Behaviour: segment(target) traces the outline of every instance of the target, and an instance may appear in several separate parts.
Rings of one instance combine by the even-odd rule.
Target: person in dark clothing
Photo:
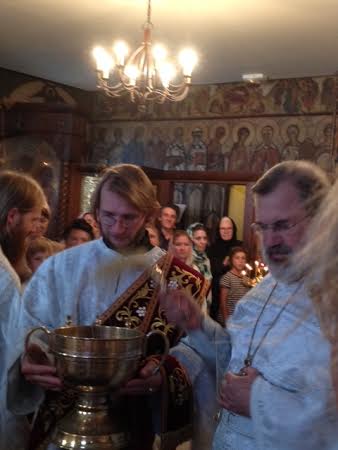
[[[212,286],[212,302],[210,312],[210,316],[217,321],[217,312],[219,308],[220,279],[230,268],[228,259],[231,249],[234,247],[242,246],[242,241],[237,240],[237,228],[235,222],[229,217],[224,217],[220,220],[218,234],[215,241],[207,250],[207,254],[210,260],[213,279]]]
[[[179,210],[177,206],[173,204],[169,204],[161,207],[160,215],[157,222],[157,226],[159,230],[159,241],[160,239],[159,247],[164,250],[168,250],[169,245],[172,239],[176,225],[177,219],[179,214]]]

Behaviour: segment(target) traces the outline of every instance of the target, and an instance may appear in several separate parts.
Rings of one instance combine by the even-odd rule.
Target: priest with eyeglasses
[[[107,169],[102,178],[93,197],[93,211],[100,227],[102,238],[67,250],[48,259],[38,270],[25,290],[17,328],[12,330],[9,339],[12,343],[11,356],[8,362],[8,408],[18,416],[35,413],[29,443],[20,441],[21,436],[13,433],[1,438],[7,438],[6,450],[26,448],[32,449],[55,448],[51,443],[53,432],[57,424],[72,408],[75,396],[64,384],[54,364],[50,362],[44,348],[33,343],[24,348],[25,334],[35,326],[44,325],[51,330],[64,326],[69,319],[73,325],[93,325],[96,321],[105,326],[134,328],[144,333],[157,329],[167,336],[172,346],[178,342],[183,332],[169,323],[158,301],[159,293],[169,285],[174,289],[187,290],[199,307],[203,304],[209,285],[202,275],[174,258],[160,248],[151,246],[145,226],[160,208],[153,185],[142,169],[134,165],[122,164]],[[174,356],[169,355],[159,370],[160,357],[156,348],[138,372],[119,392],[124,398],[120,414],[128,416],[131,439],[128,448],[138,450],[152,450],[154,440],[161,442],[161,448],[170,450],[192,437],[192,414],[193,410],[191,385],[184,368]],[[78,430],[79,436],[84,431]]]
[[[207,317],[203,316],[187,296],[179,292],[172,292],[170,297],[162,299],[168,318],[179,325],[187,332],[187,336],[174,350],[174,354],[184,364],[193,383],[194,394],[203,398],[205,406],[215,394],[215,380],[212,376],[221,367],[223,371],[219,387],[219,410],[215,417],[218,423],[213,439],[212,450],[329,450],[338,449],[338,419],[334,392],[330,375],[330,345],[322,333],[301,273],[293,262],[308,240],[317,238],[310,233],[313,218],[330,188],[330,184],[324,172],[316,166],[306,161],[288,161],[276,165],[263,175],[253,187],[256,215],[254,227],[260,238],[264,261],[269,266],[270,274],[238,302],[234,313],[224,328]],[[210,377],[202,383],[200,378],[203,373],[210,373]],[[312,257],[315,265],[316,255]]]

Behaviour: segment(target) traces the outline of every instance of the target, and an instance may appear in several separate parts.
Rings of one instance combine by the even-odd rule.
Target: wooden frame
[[[153,183],[157,188],[158,198],[161,204],[172,203],[174,184],[175,182],[186,183],[223,184],[227,184],[231,185],[236,184],[246,186],[246,190],[243,233],[243,240],[245,245],[248,249],[251,257],[255,257],[255,238],[250,226],[254,219],[254,208],[253,197],[251,189],[254,183],[261,175],[257,174],[242,172],[228,172],[222,173],[218,172],[186,171],[167,171],[145,167],[143,168]]]

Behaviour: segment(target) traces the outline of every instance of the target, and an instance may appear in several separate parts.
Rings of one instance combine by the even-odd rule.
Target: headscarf
[[[224,258],[229,255],[230,251],[233,247],[242,246],[242,241],[237,240],[237,227],[234,221],[229,217],[227,217],[231,222],[233,226],[233,234],[231,240],[223,240],[220,235],[219,228],[217,230],[216,239],[214,243],[208,248],[207,254],[210,260],[212,267],[213,276],[219,276],[227,271],[224,269],[223,262]]]
[[[195,247],[194,242],[193,244],[193,254],[192,252],[193,260],[193,264],[194,264],[198,267],[200,272],[207,280],[211,280],[212,278],[210,263],[210,261],[205,250],[204,252],[198,251]],[[190,225],[189,226],[186,231],[191,239],[192,241],[193,239],[193,233],[197,227],[203,227],[204,231],[205,230],[205,226],[201,223],[197,222]]]

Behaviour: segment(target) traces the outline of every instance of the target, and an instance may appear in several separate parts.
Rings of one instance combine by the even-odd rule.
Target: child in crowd
[[[26,254],[27,263],[33,275],[35,272],[45,259],[46,259],[54,253],[53,245],[49,239],[43,237],[39,237],[31,241],[27,249]]]
[[[206,249],[208,244],[208,237],[206,229],[202,223],[193,223],[188,227],[187,231],[193,243],[193,254],[192,252],[193,260],[193,264],[197,266],[199,271],[210,284],[211,286],[212,277],[210,261],[206,253]],[[211,301],[211,291],[210,289],[207,299],[207,308],[209,312]]]
[[[230,271],[223,275],[220,281],[220,305],[217,318],[218,322],[224,326],[227,319],[234,311],[236,304],[248,291],[250,287],[246,282],[246,277],[242,275],[242,272],[245,268],[247,261],[247,252],[241,247],[235,247],[230,251],[229,259]]]
[[[34,274],[38,268],[44,261],[46,259],[56,253],[63,250],[64,246],[61,244],[44,237],[39,237],[30,241],[26,251],[25,258],[27,262],[27,265],[30,271],[30,275],[22,284],[22,291],[24,290],[30,279]]]

